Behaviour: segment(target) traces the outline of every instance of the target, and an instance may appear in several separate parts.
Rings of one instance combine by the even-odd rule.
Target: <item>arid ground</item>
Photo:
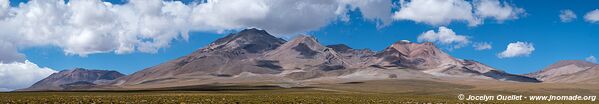
[[[590,101],[530,101],[527,99],[520,101],[467,101],[458,99],[458,94],[473,95],[522,95],[526,96],[535,95],[599,95],[599,89],[595,85],[573,84],[524,83],[506,82],[488,82],[488,80],[470,80],[451,83],[445,82],[452,79],[445,79],[443,80],[383,80],[360,82],[354,82],[331,84],[317,84],[304,87],[294,88],[285,88],[263,85],[230,85],[208,86],[192,86],[185,88],[176,88],[179,90],[167,89],[148,90],[138,91],[101,91],[71,92],[18,92],[0,93],[0,103],[94,103],[159,103],[163,104],[174,103],[286,103],[338,103],[342,104],[353,103],[402,103],[409,104],[432,103],[447,103],[451,104],[462,103],[537,103],[541,104],[552,103],[560,104],[561,103],[598,103]]]

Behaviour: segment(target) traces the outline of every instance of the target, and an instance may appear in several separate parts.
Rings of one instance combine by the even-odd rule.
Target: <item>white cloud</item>
[[[191,17],[192,21],[190,21],[196,25],[192,27],[198,27],[221,29],[241,28],[250,27],[256,27],[267,30],[275,34],[290,34],[314,30],[327,25],[332,21],[347,16],[347,11],[354,9],[359,8],[365,18],[371,20],[379,20],[386,24],[390,24],[391,0],[372,0],[368,1],[362,0],[233,0],[211,1],[209,0],[208,3],[200,4],[194,8]],[[347,9],[348,6],[352,8]]]
[[[25,60],[25,56],[23,54],[19,53],[18,52],[16,47],[9,42],[7,42],[0,40],[0,63],[20,62],[21,62]]]
[[[586,21],[591,23],[595,23],[599,22],[599,9],[595,9],[595,10],[588,12],[584,17]]]
[[[597,59],[593,56],[588,56],[590,57],[585,58],[586,61],[594,63],[597,63]]]
[[[524,13],[524,9],[514,7],[506,3],[501,3],[496,0],[477,0],[473,3],[463,0],[414,0],[410,1],[400,0],[400,9],[394,13],[393,18],[397,20],[411,20],[420,23],[425,23],[431,25],[437,26],[442,25],[446,25],[454,21],[463,21],[468,22],[469,26],[473,26],[480,25],[485,18],[493,18],[496,20],[501,22],[505,20],[513,19],[517,19],[519,15]]]
[[[366,20],[377,21],[382,26],[391,23],[391,0],[259,0],[210,0],[200,3],[183,4],[179,1],[145,0],[131,0],[124,4],[113,4],[99,0],[71,0],[66,4],[61,0],[33,0],[17,7],[8,7],[8,0],[0,0],[0,26],[0,41],[9,44],[0,47],[7,50],[0,50],[0,60],[14,60],[20,57],[17,50],[31,47],[46,46],[58,46],[67,54],[85,56],[89,54],[113,52],[119,54],[131,53],[137,51],[151,53],[157,52],[160,48],[168,47],[172,40],[188,40],[188,31],[197,31],[220,32],[228,30],[236,30],[248,27],[255,27],[265,29],[277,35],[293,34],[316,30],[327,25],[331,22],[346,17],[349,10],[360,10]]]
[[[350,8],[353,9],[359,9],[365,19],[376,21],[378,26],[380,27],[389,25],[392,21],[392,11],[391,13],[392,4],[391,0],[339,0],[341,4],[346,4],[352,7]],[[339,9],[342,10],[343,12],[343,9]]]
[[[518,42],[511,43],[507,46],[506,50],[498,54],[498,57],[501,58],[508,58],[522,56],[529,56],[535,49],[532,43],[522,42]]]
[[[484,42],[477,42],[479,43],[474,43],[473,46],[475,49],[476,50],[487,50],[492,49],[492,47],[490,43]]]
[[[570,22],[576,19],[577,17],[575,13],[572,10],[568,9],[564,9],[566,10],[561,10],[560,13],[559,17],[562,23],[563,22]]]
[[[7,14],[9,7],[9,1],[7,0],[1,0],[0,3],[0,20],[2,20],[5,16],[9,15]]]
[[[507,20],[513,19],[517,19],[519,15],[524,13],[524,9],[520,8],[514,7],[506,2],[501,2],[498,0],[476,0],[474,3],[475,11],[476,15],[477,15],[482,18],[493,18],[498,21],[501,22]]]
[[[336,19],[340,15],[345,15],[335,13],[346,13],[344,12],[337,12],[338,9],[345,9],[340,7],[337,1],[325,0],[274,0],[226,0],[218,1],[214,1],[208,1],[208,3],[200,4],[193,9],[191,21],[194,25],[193,27],[201,27],[202,30],[209,29],[223,30],[250,27],[256,27],[264,29],[275,34],[289,34],[313,30],[317,29],[326,25],[331,21]]]
[[[481,22],[472,14],[472,6],[469,2],[461,0],[415,0],[409,2],[402,0],[400,2],[401,5],[399,10],[394,14],[393,18],[399,20],[410,20],[421,23],[425,23],[431,25],[444,25],[448,24],[452,21],[456,20],[457,21],[465,21],[472,25],[477,25]]]
[[[435,30],[430,30],[425,32],[418,36],[417,40],[420,42],[426,41],[427,42],[431,42],[440,43],[444,45],[453,45],[452,48],[460,48],[466,45],[470,42],[468,39],[468,37],[462,35],[458,35],[452,30],[443,26],[438,28],[438,32],[433,31]]]
[[[4,63],[0,63],[0,91],[14,90],[17,89],[26,88],[30,86],[36,82],[48,76],[53,73],[57,72],[57,71],[44,67],[40,67],[33,63],[26,60],[26,61],[22,62]]]

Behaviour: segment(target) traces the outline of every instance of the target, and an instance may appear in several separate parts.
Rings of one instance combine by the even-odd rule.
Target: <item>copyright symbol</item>
[[[460,94],[458,96],[459,101],[460,100],[464,100],[465,96],[466,95]]]

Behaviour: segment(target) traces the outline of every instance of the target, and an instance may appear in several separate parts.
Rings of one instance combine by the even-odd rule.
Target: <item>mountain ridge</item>
[[[153,66],[136,72],[132,74],[114,79],[109,84],[111,88],[124,89],[145,89],[187,86],[221,83],[276,83],[280,86],[304,86],[311,83],[339,83],[355,81],[390,79],[437,79],[446,77],[459,78],[471,78],[489,80],[521,82],[541,82],[534,78],[505,72],[472,60],[465,60],[452,57],[438,48],[431,42],[417,43],[401,40],[392,44],[383,51],[376,52],[365,49],[355,49],[343,44],[325,46],[321,44],[313,37],[306,35],[299,35],[288,41],[273,36],[264,30],[252,29],[246,29],[236,33],[232,33],[209,44],[188,55]],[[94,83],[80,82],[72,82],[72,87],[77,88],[84,86],[98,86]]]
[[[20,89],[24,91],[33,90],[69,90],[73,89],[73,86],[79,86],[83,84],[89,88],[90,87],[101,85],[109,85],[112,80],[125,76],[125,75],[117,71],[111,70],[86,69],[82,68],[76,68],[69,70],[63,70],[59,72],[51,74],[51,75],[39,81],[32,85],[28,88]]]
[[[579,60],[563,60],[556,62],[541,70],[527,74],[524,74],[527,76],[536,78],[544,81],[544,82],[553,83],[599,83],[599,80],[591,80],[594,79],[598,79],[599,77],[599,64],[597,64],[585,61]]]
[[[116,85],[135,85],[156,83],[155,84],[177,83],[177,80],[188,79],[197,80],[195,79],[213,80],[216,82],[233,79],[247,75],[256,76],[270,76],[276,79],[280,79],[287,83],[301,82],[304,80],[328,78],[339,79],[335,77],[351,75],[356,72],[363,72],[363,70],[372,70],[368,73],[377,73],[384,72],[390,75],[396,71],[387,72],[392,69],[404,70],[407,68],[411,70],[413,69],[436,76],[480,77],[485,79],[506,80],[511,81],[534,82],[538,81],[521,76],[500,71],[477,62],[468,62],[453,57],[439,49],[433,43],[427,42],[422,44],[405,41],[400,41],[396,42],[381,52],[372,52],[368,50],[353,49],[345,45],[332,46],[328,47],[320,44],[315,38],[307,35],[299,35],[289,41],[285,41],[270,35],[265,30],[250,29],[246,29],[217,40],[205,47],[189,55],[176,60],[140,71],[145,73],[135,73],[129,76],[119,79]],[[246,46],[252,46],[252,44],[261,44],[259,46],[269,46],[267,47],[257,47],[259,51],[247,51]],[[142,78],[146,76],[160,76],[160,78],[153,77],[147,78]],[[167,73],[183,73],[173,75]],[[262,38],[252,38],[254,37],[264,37]],[[162,72],[151,70],[161,70]],[[195,60],[187,60],[191,58]]]

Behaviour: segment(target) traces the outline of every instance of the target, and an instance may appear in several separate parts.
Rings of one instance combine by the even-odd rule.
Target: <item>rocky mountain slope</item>
[[[283,40],[270,35],[265,30],[251,29],[246,29],[217,40],[209,45],[187,56],[152,67],[143,70],[117,80],[114,84],[120,86],[144,86],[155,85],[155,87],[183,84],[194,84],[253,82],[270,81],[274,82],[293,83],[309,80],[334,79],[350,79],[355,80],[366,79],[395,78],[413,75],[476,78],[528,82],[539,82],[533,78],[503,72],[474,61],[463,60],[455,58],[443,52],[431,43],[425,43],[419,44],[406,41],[400,41],[393,44],[381,52],[377,53],[367,50],[353,49],[345,45],[338,45],[322,46],[315,38],[304,35],[300,35],[288,41]]]
[[[262,56],[266,52],[274,49],[285,43],[285,40],[269,35],[265,30],[251,29],[247,29],[234,34],[231,34],[223,38],[217,40],[205,47],[189,55],[152,67],[136,72],[128,76],[119,79],[115,84],[118,85],[133,85],[149,83],[158,83],[172,81],[178,81],[184,79],[195,79],[210,78],[229,77],[240,74],[243,72],[258,74],[273,74],[280,73],[282,70],[276,66],[271,65],[271,62],[267,61],[255,60],[257,58]]]
[[[387,79],[417,79],[421,80],[434,79],[441,79],[445,77],[458,78],[525,82],[539,82],[538,80],[526,76],[510,74],[493,68],[475,61],[455,58],[444,52],[432,43],[415,43],[407,41],[398,41],[379,53],[364,49],[354,49],[346,45],[340,44],[326,46],[322,45],[313,37],[300,35],[288,41],[272,36],[263,30],[255,29],[246,29],[222,38],[190,54],[134,73],[130,75],[118,78],[110,82],[111,88],[132,89],[146,89],[215,84],[236,84],[247,83],[251,84],[268,83],[283,86],[301,86],[312,83],[339,83],[359,81]],[[92,80],[83,80],[86,82],[80,82],[68,80],[54,85],[58,90],[61,85],[78,87],[98,84]],[[40,81],[44,83],[49,81]]]
[[[526,75],[528,76],[536,78],[548,83],[599,83],[599,65],[597,64],[592,63],[584,61],[576,60],[562,60],[564,61],[559,61],[555,63],[540,71],[528,74]]]
[[[284,76],[288,78],[299,80],[304,79],[316,78],[326,76],[330,76],[326,74],[334,74],[331,76],[336,76],[341,75],[345,73],[350,73],[350,69],[353,63],[347,62],[345,58],[344,60],[341,55],[331,48],[321,45],[317,40],[312,37],[307,36],[303,35],[300,35],[282,45],[278,48],[265,54],[265,56],[261,59],[277,62],[280,67],[285,70]]]
[[[438,48],[432,43],[428,42],[420,44],[411,42],[405,40],[401,40],[393,44],[381,52],[376,54],[372,65],[378,65],[384,67],[401,67],[415,69],[430,74],[440,76],[469,77],[473,77],[493,79],[510,81],[525,82],[539,82],[538,80],[524,76],[512,74],[507,73],[493,68],[475,61],[469,60],[463,60],[455,58],[444,52]]]
[[[71,70],[64,70],[57,73],[52,74],[46,78],[41,80],[34,84],[30,87],[22,90],[63,90],[76,89],[85,88],[89,88],[97,86],[106,85],[110,84],[113,80],[125,76],[125,75],[120,73],[116,71],[100,70],[93,70],[80,68],[76,68]]]

